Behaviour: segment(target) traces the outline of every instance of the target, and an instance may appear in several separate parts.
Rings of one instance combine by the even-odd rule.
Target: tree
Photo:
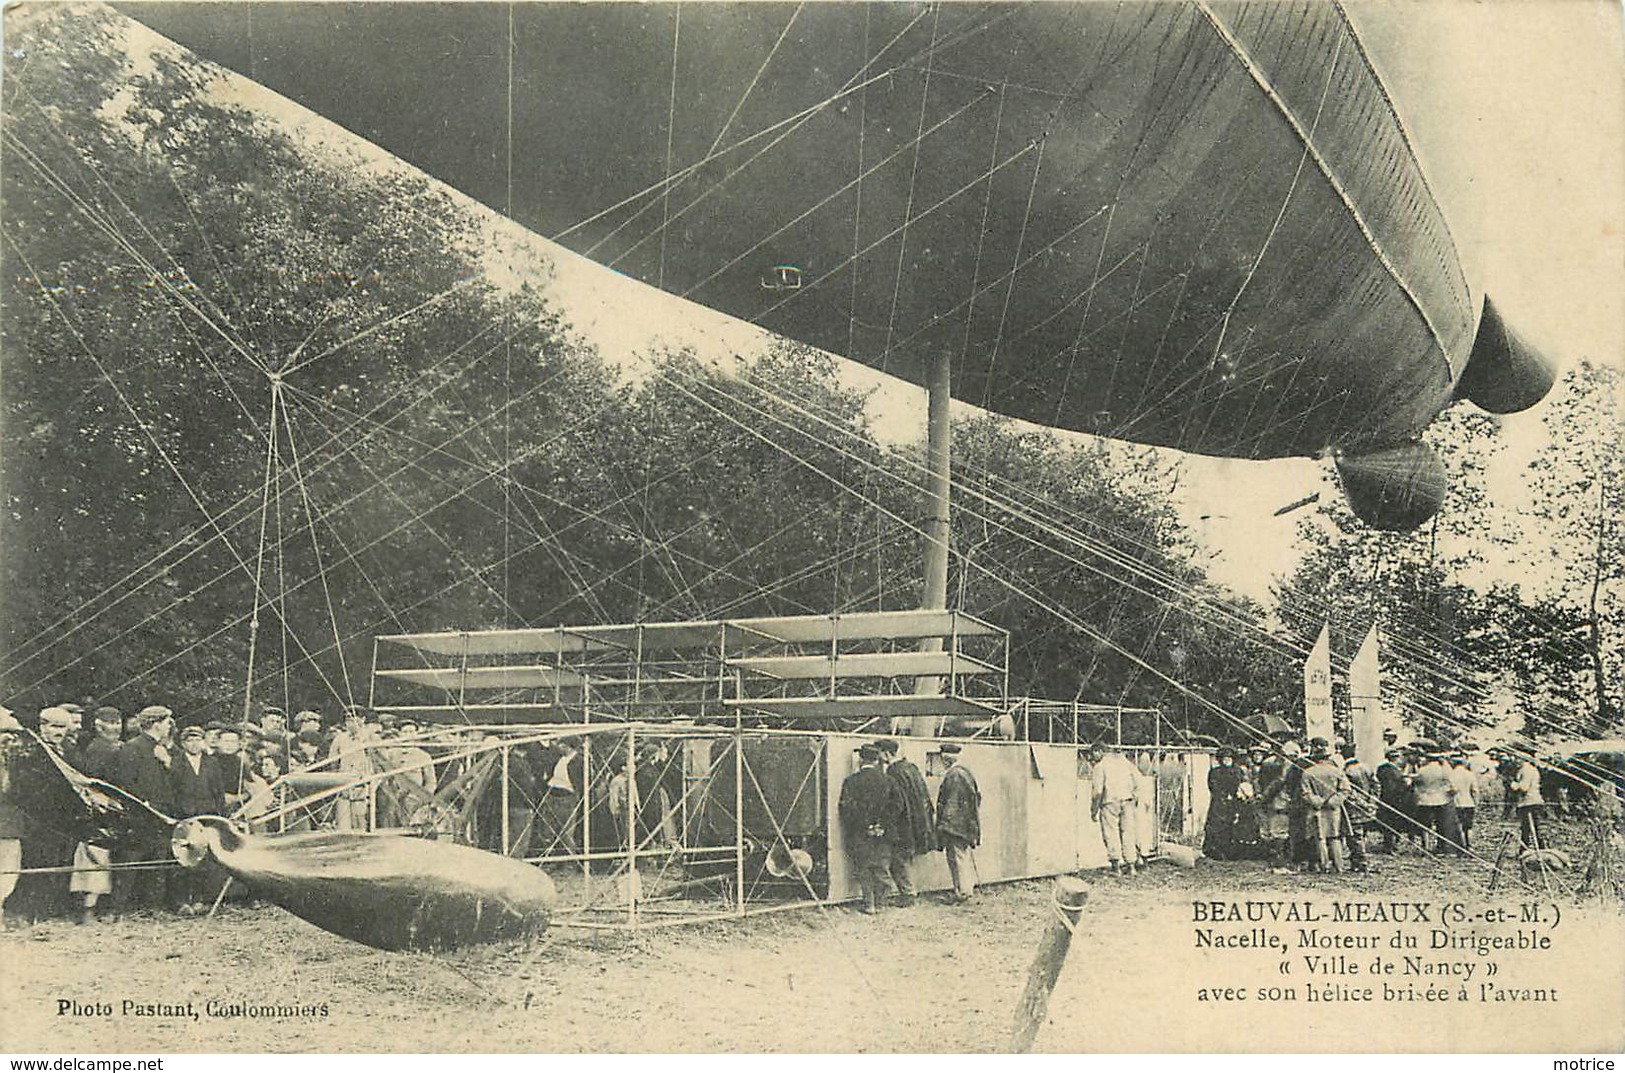
[[[1450,480],[1445,500],[1433,522],[1409,534],[1374,530],[1357,520],[1340,495],[1327,495],[1315,513],[1299,524],[1299,543],[1306,551],[1292,575],[1275,588],[1278,615],[1300,649],[1307,652],[1324,623],[1330,622],[1333,653],[1351,656],[1373,624],[1379,625],[1385,638],[1384,675],[1390,705],[1407,709],[1420,732],[1451,739],[1488,719],[1495,687],[1492,662],[1484,662],[1468,639],[1485,637],[1492,616],[1486,598],[1469,581],[1483,561],[1486,543],[1515,541],[1517,533],[1504,522],[1485,491],[1485,471],[1498,443],[1492,418],[1458,406],[1430,426],[1424,438],[1443,460]]]
[[[90,692],[131,709],[160,698],[189,718],[238,709],[251,662],[253,696],[294,704],[357,700],[374,635],[435,629],[889,609],[919,605],[921,449],[887,450],[870,433],[863,394],[843,385],[833,358],[787,343],[726,374],[685,353],[655,355],[652,374],[631,381],[607,366],[536,290],[542,267],[506,263],[521,241],[416,172],[244,107],[242,95],[180,51],[136,34],[106,8],[62,6],[22,12],[7,46],[30,57],[12,68],[3,160],[5,412],[6,533],[0,563],[7,598],[0,624],[8,701],[33,706]],[[1278,655],[1256,642],[1261,612],[1208,585],[1167,498],[1172,475],[1154,453],[1063,446],[1055,437],[989,417],[957,424],[956,602],[1011,629],[1014,693],[1149,705],[1169,701],[1168,674],[1231,708],[1248,682],[1285,680]],[[1198,704],[1191,730],[1229,729]]]
[[[1576,727],[1598,734],[1618,733],[1625,676],[1625,582],[1625,529],[1619,520],[1625,483],[1625,448],[1621,444],[1621,369],[1584,359],[1565,372],[1544,405],[1543,420],[1552,444],[1530,464],[1531,482],[1536,495],[1533,515],[1542,524],[1546,553],[1543,565],[1551,590],[1544,600],[1549,642],[1544,651],[1570,672],[1571,680],[1558,692],[1569,705]]]
[[[3,636],[9,696],[30,705],[93,691],[129,706],[158,694],[182,704],[214,705],[240,681],[256,610],[260,667],[337,684],[343,666],[365,666],[367,637],[334,638],[331,623],[387,620],[404,598],[390,581],[415,576],[420,592],[459,583],[488,600],[490,595],[453,557],[421,557],[422,525],[435,521],[464,559],[482,562],[492,539],[486,512],[458,508],[502,501],[463,398],[530,397],[530,421],[544,422],[556,396],[532,391],[569,356],[557,318],[527,292],[501,293],[484,276],[482,226],[444,190],[401,168],[375,168],[243,108],[210,71],[166,45],[133,57],[124,21],[106,9],[61,7],[24,12],[9,45],[30,61],[9,67],[4,184],[5,297],[0,323],[6,361],[4,463],[7,511]],[[489,362],[491,339],[507,337],[504,365]]]

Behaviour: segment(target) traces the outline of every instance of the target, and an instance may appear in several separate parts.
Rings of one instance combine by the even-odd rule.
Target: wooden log
[[[1077,877],[1063,876],[1057,879],[1053,888],[1052,914],[1029,969],[1025,989],[1016,1009],[1009,1047],[1009,1053],[1025,1053],[1030,1049],[1039,1027],[1047,1013],[1049,998],[1069,951],[1073,927],[1077,922],[1089,896],[1087,883]]]

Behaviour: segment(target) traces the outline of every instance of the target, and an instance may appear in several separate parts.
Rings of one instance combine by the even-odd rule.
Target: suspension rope
[[[262,581],[266,548],[266,535],[270,512],[272,486],[276,469],[277,443],[277,421],[281,387],[280,380],[271,380],[269,434],[265,459],[265,472],[261,502],[259,536],[255,562],[253,603],[249,625],[249,641],[246,666],[243,712],[245,721],[251,717],[252,687],[260,624],[259,609],[263,594]]]
[[[308,527],[317,573],[329,618],[342,681],[351,707],[355,707],[355,695],[352,681],[349,674],[336,611],[333,604],[332,595],[317,533],[317,526],[312,522]],[[284,407],[282,417],[289,444],[293,475],[307,518],[314,518],[314,509],[303,471],[289,410]]]
[[[932,39],[925,66],[916,133],[911,143],[912,157],[908,189],[899,239],[893,293],[888,316],[885,349],[889,351],[896,320],[907,252],[908,230],[912,221],[912,210],[916,188],[922,144],[926,133],[925,124],[928,108],[934,54],[937,44],[941,10],[941,3],[933,3]],[[987,179],[991,187],[991,173]],[[1002,93],[1000,103],[1002,111]]]

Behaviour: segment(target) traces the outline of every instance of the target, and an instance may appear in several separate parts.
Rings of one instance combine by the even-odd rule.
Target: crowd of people
[[[10,712],[0,707],[0,920],[69,916],[86,924],[101,915],[156,909],[196,915],[221,895],[219,870],[173,868],[167,823],[139,822],[142,809],[127,809],[117,824],[83,806],[62,766],[111,785],[165,816],[229,815],[266,830],[363,829],[418,825],[433,819],[441,776],[413,720],[351,707],[331,726],[315,711],[265,706],[254,719],[178,726],[172,710],[153,704],[128,717],[110,705],[62,703],[39,711],[36,746]],[[1418,741],[1401,747],[1389,731],[1385,759],[1373,772],[1324,738],[1218,750],[1208,776],[1209,799],[1202,851],[1213,860],[1260,860],[1280,869],[1368,871],[1368,849],[1393,854],[1408,844],[1430,853],[1469,854],[1478,804],[1493,783],[1526,848],[1543,846],[1541,772],[1526,756]],[[916,898],[915,864],[925,853],[944,852],[955,902],[970,901],[977,885],[973,849],[981,842],[981,791],[954,741],[936,747],[941,779],[934,801],[921,770],[889,738],[864,745],[840,792],[837,818],[867,912],[878,912],[894,894],[906,903]],[[580,854],[586,783],[581,747],[569,737],[514,746],[505,762],[508,794],[474,794],[473,830],[481,845],[507,854]],[[1149,757],[1100,744],[1087,749],[1091,816],[1098,823],[1111,873],[1131,875],[1157,853],[1156,772]],[[631,767],[623,755],[609,762],[607,807],[623,849],[634,836],[640,847],[676,845],[673,804],[684,792],[667,743],[647,742]],[[341,777],[326,799],[287,805],[284,776],[316,768]]]
[[[1208,776],[1209,804],[1202,851],[1213,860],[1265,860],[1278,869],[1369,871],[1369,841],[1377,839],[1376,850],[1390,855],[1408,844],[1425,852],[1464,856],[1473,853],[1473,828],[1478,805],[1493,780],[1499,782],[1504,809],[1516,818],[1523,848],[1543,846],[1541,779],[1539,770],[1530,758],[1499,749],[1482,754],[1470,743],[1449,750],[1424,739],[1400,746],[1395,732],[1385,734],[1384,760],[1373,771],[1322,737],[1310,739],[1307,750],[1292,740],[1246,749],[1220,748]]]
[[[894,893],[907,905],[919,896],[913,870],[919,857],[938,850],[945,853],[952,884],[952,901],[962,904],[972,900],[977,885],[973,850],[981,841],[980,813],[982,796],[973,773],[959,762],[963,747],[950,741],[939,745],[939,759],[945,768],[934,803],[919,767],[901,754],[898,741],[886,739],[862,745],[858,751],[859,768],[843,780],[837,807],[843,843],[862,893],[864,913],[878,914]]]
[[[405,823],[406,782],[420,787],[419,799],[433,793],[437,781],[432,758],[413,741],[420,729],[411,719],[381,723],[370,711],[349,708],[335,726],[313,710],[299,711],[291,722],[283,707],[265,706],[256,718],[178,726],[173,711],[161,705],[146,706],[131,716],[110,705],[63,703],[41,709],[36,722],[37,747],[11,712],[0,707],[0,920],[8,923],[68,916],[82,923],[133,911],[168,910],[185,916],[200,913],[219,895],[223,877],[212,869],[178,870],[170,854],[168,826],[154,816],[227,815],[266,829],[274,815],[276,831],[319,827],[354,828]],[[370,803],[366,789],[347,789],[326,801],[283,814],[275,787],[288,772],[320,768],[363,779],[383,764],[396,771]],[[151,806],[152,814],[135,804],[107,812],[87,808],[58,762]],[[395,738],[399,746],[379,747]]]
[[[943,769],[934,803],[918,766],[901,755],[897,740],[883,739],[858,748],[859,768],[844,780],[837,804],[843,843],[862,893],[865,913],[877,913],[894,897],[906,906],[918,897],[914,871],[919,857],[935,851],[944,852],[951,883],[950,899],[960,905],[973,899],[977,875],[973,850],[981,843],[981,796],[974,774],[961,761],[963,746],[951,741],[937,745],[936,756]],[[1157,854],[1156,773],[1149,753],[1131,757],[1131,752],[1119,746],[1096,744],[1087,748],[1091,819],[1099,824],[1110,875],[1133,875]]]

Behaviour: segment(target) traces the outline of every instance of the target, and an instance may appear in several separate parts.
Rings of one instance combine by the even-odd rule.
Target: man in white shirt
[[[1112,874],[1136,874],[1137,845],[1133,824],[1137,777],[1133,766],[1120,751],[1097,744],[1091,747],[1092,777],[1091,817],[1099,822]]]
[[[1461,843],[1464,850],[1471,850],[1470,836],[1475,814],[1475,789],[1476,777],[1467,763],[1465,753],[1460,749],[1451,754],[1449,775],[1460,832]]]
[[[563,738],[558,741],[554,751],[550,753],[551,765],[544,759],[544,769],[547,773],[540,810],[543,842],[540,852],[550,855],[562,853],[572,855],[580,853],[580,845],[576,832],[582,788],[583,774],[579,748],[573,739]]]

